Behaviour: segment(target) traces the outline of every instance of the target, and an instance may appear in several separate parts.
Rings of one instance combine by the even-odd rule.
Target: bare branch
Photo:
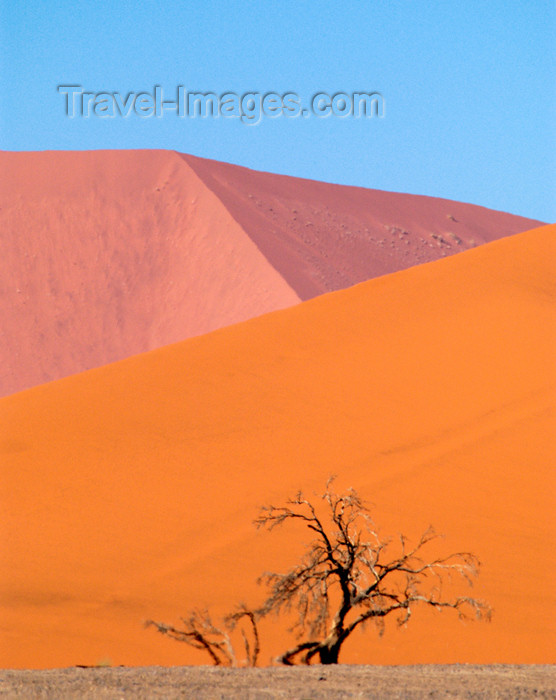
[[[215,665],[235,665],[235,658],[228,635],[223,631],[215,627],[212,623],[207,611],[193,611],[187,619],[183,618],[184,628],[180,629],[167,624],[149,620],[145,622],[145,627],[153,626],[161,633],[177,641],[184,642],[197,649],[203,650],[208,653]]]
[[[277,661],[285,665],[294,665],[295,663],[294,658],[300,654],[304,651],[310,650],[317,649],[319,645],[319,641],[309,641],[311,642],[306,642],[296,645],[296,647],[285,652],[277,658]]]
[[[184,642],[196,649],[204,651],[209,655],[214,665],[237,666],[237,660],[229,633],[233,631],[239,622],[246,618],[249,622],[253,639],[253,647],[250,645],[244,630],[240,630],[243,639],[246,652],[245,665],[255,666],[260,652],[260,643],[257,625],[257,614],[241,604],[234,612],[224,618],[224,628],[215,627],[207,610],[193,610],[187,618],[182,618],[183,628],[178,628],[168,624],[149,620],[145,623],[145,627],[153,626],[161,633],[177,641]]]
[[[225,620],[231,630],[235,629],[240,620],[247,618],[250,624],[253,637],[253,647],[251,650],[247,635],[242,628],[241,633],[244,643],[246,655],[246,665],[254,667],[257,665],[258,658],[260,651],[260,640],[257,623],[257,613],[248,608],[245,604],[241,604],[236,611],[227,616]]]

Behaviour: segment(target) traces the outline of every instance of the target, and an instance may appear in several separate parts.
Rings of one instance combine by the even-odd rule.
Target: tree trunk
[[[318,651],[321,664],[337,664],[338,662],[340,649],[342,641],[336,640],[331,642],[325,643],[319,647]]]

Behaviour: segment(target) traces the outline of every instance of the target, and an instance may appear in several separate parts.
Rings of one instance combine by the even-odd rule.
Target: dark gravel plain
[[[72,668],[47,670],[0,670],[0,696],[5,698],[92,699],[123,699],[146,700],[152,698],[204,700],[235,699],[240,700],[325,700],[331,698],[377,699],[392,698],[414,699],[421,698],[556,698],[556,667],[547,665],[464,665],[362,666],[339,665],[335,667],[314,665],[309,667],[274,667],[258,669],[238,669],[207,667]]]

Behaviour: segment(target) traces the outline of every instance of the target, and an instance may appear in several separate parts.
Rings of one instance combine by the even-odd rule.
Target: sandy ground
[[[230,698],[245,700],[266,700],[282,698],[290,700],[316,700],[334,698],[550,698],[556,697],[556,674],[554,666],[495,665],[487,666],[463,665],[435,666],[353,666],[341,665],[336,667],[313,666],[309,668],[219,669],[212,667],[75,668],[38,671],[0,671],[0,696],[15,698],[111,698],[115,700],[121,698],[192,698],[196,700]]]

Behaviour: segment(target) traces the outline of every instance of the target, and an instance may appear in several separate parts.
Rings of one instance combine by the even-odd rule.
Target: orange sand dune
[[[255,532],[250,523],[262,503],[279,502],[299,488],[320,490],[328,474],[339,473],[338,487],[353,486],[375,504],[374,515],[385,531],[418,535],[430,522],[447,535],[446,550],[472,549],[485,564],[474,595],[487,599],[496,610],[492,624],[463,624],[448,615],[418,614],[405,632],[389,627],[381,640],[372,629],[354,638],[344,652],[343,661],[379,663],[480,662],[537,663],[554,661],[554,387],[556,226],[547,226],[442,260],[383,277],[215,332],[0,400],[2,473],[1,666],[44,667],[110,661],[115,664],[207,663],[202,655],[140,626],[145,618],[173,621],[192,607],[211,603],[220,612],[238,601],[259,602],[261,593],[254,581],[263,570],[283,570],[302,551],[297,538],[287,531]],[[288,643],[278,624],[265,627],[264,663]]]
[[[3,247],[0,259],[0,396],[95,367],[294,304],[303,299],[452,253],[498,237],[526,230],[539,222],[445,200],[337,186],[268,174],[166,151],[96,151],[84,152],[0,153],[0,168],[4,175],[0,189],[0,229]]]

